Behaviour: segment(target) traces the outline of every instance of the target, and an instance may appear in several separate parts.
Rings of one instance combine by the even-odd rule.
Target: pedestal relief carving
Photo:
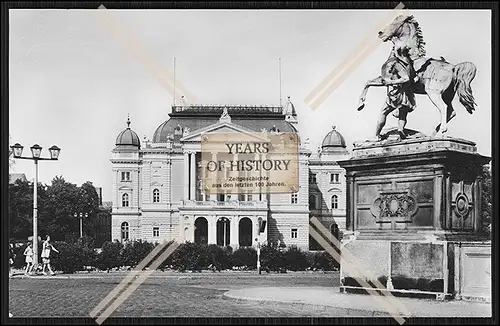
[[[370,209],[372,215],[376,218],[376,222],[379,223],[381,228],[383,223],[391,223],[392,230],[396,228],[396,223],[404,223],[406,229],[407,223],[412,223],[412,217],[417,213],[418,207],[416,198],[412,195],[408,189],[402,190],[391,190],[381,191],[379,196],[375,197]]]

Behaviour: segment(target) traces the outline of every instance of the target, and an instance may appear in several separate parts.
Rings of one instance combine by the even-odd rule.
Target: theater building
[[[331,130],[324,139],[321,148],[313,154],[309,148],[308,140],[299,139],[299,190],[294,193],[284,193],[237,195],[208,195],[202,190],[200,176],[201,136],[213,132],[253,133],[258,132],[297,132],[298,118],[294,107],[290,100],[283,106],[214,106],[196,105],[184,106],[174,105],[167,121],[160,124],[150,141],[142,141],[130,127],[131,122],[127,119],[127,128],[118,134],[111,156],[112,170],[112,239],[120,241],[139,239],[153,242],[167,240],[225,245],[235,248],[242,246],[255,246],[258,233],[259,219],[267,221],[265,231],[260,236],[260,242],[295,245],[307,251],[310,247],[309,232],[309,219],[316,216],[330,230],[345,229],[345,173],[335,162],[346,157],[347,153],[344,138],[335,130]]]

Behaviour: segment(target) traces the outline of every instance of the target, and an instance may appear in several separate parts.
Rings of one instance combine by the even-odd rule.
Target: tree
[[[92,183],[93,182],[88,181],[81,185],[79,192],[77,208],[75,212],[87,214],[87,218],[83,219],[83,233],[90,236],[95,239],[97,238],[99,225],[98,224],[98,216],[101,210],[99,208],[99,197],[95,188]]]
[[[491,231],[490,227],[491,223],[492,207],[492,180],[491,171],[489,165],[485,165],[487,166],[483,166],[481,173],[482,181],[481,193],[482,197],[481,198],[481,206],[482,229],[481,231],[489,236]]]
[[[9,203],[8,207],[10,231],[10,237],[19,240],[27,240],[27,238],[33,234],[33,183],[28,181],[16,180],[15,184],[9,184]],[[40,217],[44,215],[47,199],[46,186],[39,183],[37,191],[38,192],[37,196],[38,216]]]
[[[29,182],[23,182],[22,180],[18,180],[13,184],[9,184],[9,205],[8,210],[9,214],[10,236],[15,239],[22,239],[26,240],[32,233],[33,203],[32,186]]]
[[[53,240],[68,241],[76,240],[79,236],[79,222],[73,215],[79,204],[79,188],[74,184],[65,181],[62,176],[57,176],[52,180],[52,184],[47,191],[47,208],[40,220],[40,227],[41,235],[50,235]]]
[[[84,223],[84,233],[95,239],[98,227],[97,218],[100,212],[99,205],[99,198],[95,189],[91,182],[87,181],[80,187],[67,181],[61,176],[56,176],[49,186],[39,183],[37,197],[38,205],[38,230],[41,237],[49,234],[54,241],[66,241],[75,242],[80,236],[80,220],[74,217],[74,213],[88,213],[88,218]],[[12,238],[26,240],[33,232],[33,184],[29,182],[23,182],[19,180],[9,186],[9,216]]]

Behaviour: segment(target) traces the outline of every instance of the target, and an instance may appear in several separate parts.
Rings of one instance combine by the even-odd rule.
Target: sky
[[[197,98],[197,104],[277,105],[280,101],[279,61],[281,57],[281,90],[283,101],[289,96],[298,113],[300,136],[310,138],[311,150],[315,150],[333,126],[343,135],[350,150],[353,142],[373,138],[376,122],[386,94],[385,88],[370,88],[364,111],[356,111],[359,96],[367,80],[377,77],[392,47],[392,43],[382,43],[357,67],[318,109],[312,110],[305,101],[306,96],[369,35],[376,32],[375,26],[384,20],[389,11],[381,10],[238,10],[110,10],[105,19],[112,19],[128,31],[126,37],[133,37],[155,62],[171,71],[176,57],[176,78]],[[130,50],[112,34],[94,10],[10,10],[9,87],[9,126],[10,144],[19,143],[25,147],[23,154],[31,156],[29,147],[36,143],[43,147],[42,156],[49,156],[48,148],[54,144],[61,148],[59,161],[39,163],[39,182],[49,184],[55,176],[63,176],[67,181],[80,185],[89,180],[103,189],[103,201],[110,201],[112,176],[110,159],[117,135],[125,128],[128,113],[131,120],[131,127],[141,138],[151,139],[157,127],[166,120],[171,110],[172,96]],[[472,84],[477,110],[470,116],[455,96],[453,104],[458,115],[450,122],[448,135],[476,142],[479,154],[491,156],[491,13],[486,10],[438,10],[434,11],[410,11],[421,26],[428,57],[442,57],[454,64],[470,60],[477,66],[477,74]],[[439,122],[439,112],[425,95],[416,95],[417,109],[409,114],[407,127],[429,134]],[[34,179],[35,168],[32,161],[17,160],[10,172],[25,173],[29,181]],[[396,126],[398,121],[390,115],[386,126]]]

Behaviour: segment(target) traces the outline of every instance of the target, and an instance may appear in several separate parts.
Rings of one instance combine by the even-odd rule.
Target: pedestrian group
[[[59,254],[59,252],[50,242],[50,236],[47,235],[42,245],[42,251],[41,256],[43,265],[42,272],[45,275],[47,275],[47,269],[51,276],[55,274],[52,269],[50,263],[50,257],[52,250]],[[24,271],[24,275],[31,275],[37,271],[33,269],[38,268],[33,265],[34,257],[34,252],[31,241],[24,251],[25,261],[26,265]],[[10,244],[10,271],[9,276],[12,276],[12,267],[14,263],[15,255],[12,244]]]

